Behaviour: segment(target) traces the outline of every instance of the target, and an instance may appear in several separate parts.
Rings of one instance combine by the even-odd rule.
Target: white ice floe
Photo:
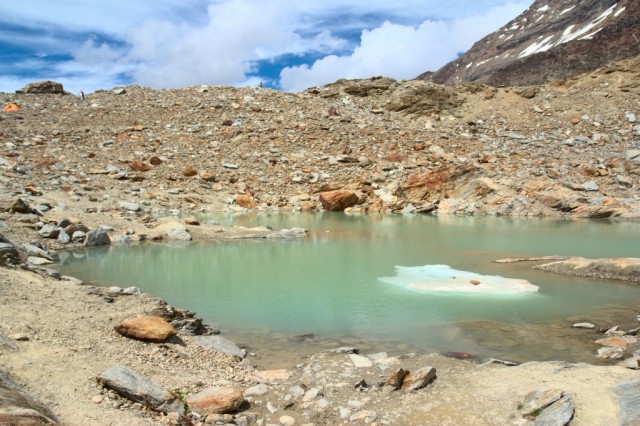
[[[397,285],[407,289],[422,292],[478,293],[483,294],[514,294],[538,292],[539,287],[526,280],[520,279],[505,278],[500,276],[487,276],[471,272],[453,269],[447,265],[427,265],[415,267],[408,267],[396,266],[396,277],[380,277],[379,281],[389,284]]]

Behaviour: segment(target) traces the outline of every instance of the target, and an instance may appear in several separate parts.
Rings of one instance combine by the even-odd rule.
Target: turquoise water
[[[562,348],[535,356],[530,347],[518,347],[529,342],[539,346],[547,328],[561,328],[571,320],[612,321],[612,312],[629,314],[629,321],[636,319],[631,312],[640,306],[640,289],[637,285],[543,273],[530,268],[531,264],[496,264],[491,261],[502,258],[553,255],[566,255],[590,257],[640,257],[640,224],[627,222],[444,217],[422,216],[350,216],[342,214],[259,214],[219,216],[212,218],[224,225],[252,226],[269,225],[275,229],[302,226],[309,230],[308,238],[300,240],[245,240],[225,242],[198,242],[185,245],[149,243],[69,255],[61,266],[63,273],[106,285],[135,286],[163,298],[172,305],[189,309],[226,332],[253,340],[312,333],[329,344],[354,341],[373,342],[371,350],[469,351],[486,356],[509,356],[513,358],[552,358],[559,351],[562,358],[573,358]],[[525,279],[540,287],[539,293],[513,295],[445,294],[422,293],[382,282],[377,278],[393,276],[395,266],[420,266],[434,264],[448,265],[453,268],[483,274]],[[507,350],[495,335],[495,329],[504,329],[504,340],[522,338]],[[532,326],[531,340],[525,335]]]

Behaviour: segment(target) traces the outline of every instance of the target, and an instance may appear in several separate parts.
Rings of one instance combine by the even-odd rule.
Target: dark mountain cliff
[[[427,80],[440,84],[451,85],[476,81],[495,86],[524,86],[565,79],[581,73],[594,70],[610,62],[635,56],[640,54],[640,0],[536,0],[529,9],[500,29],[474,44],[471,49],[462,56],[434,73],[428,72],[416,77],[422,80]]]

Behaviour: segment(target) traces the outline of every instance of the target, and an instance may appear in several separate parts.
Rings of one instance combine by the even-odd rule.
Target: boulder
[[[185,411],[183,402],[174,394],[155,384],[145,377],[137,373],[122,366],[116,366],[102,373],[97,379],[105,388],[110,389],[114,391],[125,398],[151,408],[156,411],[160,411],[166,413],[174,412],[182,415]]]
[[[47,80],[45,81],[30,83],[23,87],[22,89],[16,90],[16,93],[23,94],[66,94],[61,83]]]
[[[352,191],[342,190],[324,192],[320,194],[319,199],[323,207],[327,211],[342,211],[357,204],[359,199],[356,193]]]
[[[230,386],[219,386],[206,389],[193,396],[187,400],[189,407],[195,412],[203,415],[222,414],[233,412],[238,410],[244,401],[244,396],[242,390],[236,387]]]
[[[59,232],[60,234],[60,229],[54,224],[46,224],[37,232],[44,238],[48,238],[53,239],[58,238]]]
[[[142,209],[141,208],[139,204],[132,202],[122,201],[118,203],[118,208],[125,211],[134,212],[138,212]]]
[[[13,198],[9,196],[4,195],[0,197],[0,212],[19,213],[27,214],[32,213],[36,213],[23,198]]]
[[[18,250],[11,244],[2,242],[0,242],[0,266],[4,266],[8,263],[12,263],[13,260],[18,260],[19,256]]]
[[[434,367],[428,366],[419,369],[412,373],[409,373],[405,378],[402,385],[402,390],[408,393],[421,389],[425,387],[430,383],[436,379],[436,370]]]
[[[245,353],[233,342],[230,340],[220,336],[194,336],[193,341],[201,346],[213,351],[220,352],[243,359],[245,357]]]
[[[100,229],[95,229],[88,232],[85,239],[84,244],[85,247],[92,247],[110,245],[111,241],[107,231]],[[76,237],[74,232],[73,239],[77,238]]]
[[[0,370],[0,425],[57,425],[59,423],[52,411],[43,404],[28,393],[10,378],[9,375]]]
[[[169,222],[163,223],[156,227],[155,229],[165,236],[170,240],[177,241],[191,241],[192,237],[189,233],[185,225],[178,222]]]
[[[154,342],[163,342],[177,333],[173,326],[159,316],[143,316],[124,321],[115,326],[115,331],[124,336],[132,338]]]
[[[523,416],[533,416],[560,399],[564,394],[562,390],[554,389],[541,389],[536,391],[531,392],[526,396],[524,401],[520,410]]]

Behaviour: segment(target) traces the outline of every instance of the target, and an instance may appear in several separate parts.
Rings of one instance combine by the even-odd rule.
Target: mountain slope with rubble
[[[566,79],[585,72],[590,72],[611,62],[632,57],[640,54],[640,3],[633,0],[569,0],[555,1],[537,0],[527,10],[498,30],[475,43],[469,51],[434,73],[425,73],[417,78],[449,85],[470,82],[483,82],[493,86],[524,86]]]
[[[0,113],[0,192],[48,198],[51,204],[79,205],[85,212],[120,211],[119,201],[140,203],[139,216],[161,216],[176,210],[197,212],[252,209],[343,210],[354,212],[432,212],[438,214],[530,216],[566,216],[590,218],[640,218],[638,186],[640,174],[640,126],[636,120],[640,82],[640,60],[636,57],[565,82],[524,88],[495,88],[480,84],[447,87],[420,81],[397,81],[384,78],[338,82],[295,94],[256,88],[196,87],[172,90],[157,90],[134,86],[90,94],[85,100],[70,95],[0,94],[0,103],[19,105],[20,111]]]

